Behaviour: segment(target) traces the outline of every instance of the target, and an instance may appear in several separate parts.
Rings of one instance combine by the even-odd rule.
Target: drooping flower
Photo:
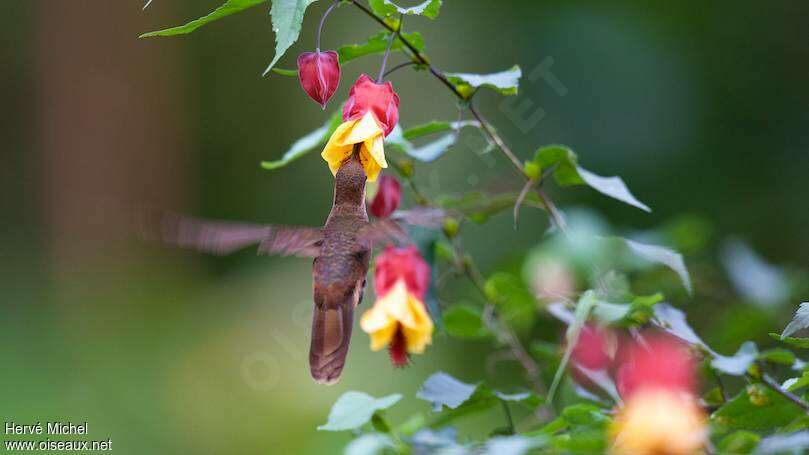
[[[385,218],[389,216],[398,208],[401,198],[401,185],[395,177],[388,175],[383,175],[379,180],[379,185],[378,190],[369,207],[369,212],[374,216],[378,218]]]
[[[625,354],[617,375],[618,389],[626,402],[615,418],[611,430],[612,443],[611,450],[612,454],[653,454],[662,453],[680,455],[692,454],[700,451],[706,441],[707,425],[704,412],[698,405],[696,394],[695,362],[683,344],[671,338],[651,335],[644,337],[644,341],[630,346]]]
[[[355,144],[360,144],[359,156],[369,182],[375,181],[381,169],[387,167],[383,144],[384,139],[393,129],[398,121],[399,96],[394,92],[391,82],[377,83],[363,73],[351,88],[349,98],[343,109],[343,122],[331,136],[321,155],[327,162],[333,174],[352,157]]]
[[[583,326],[576,344],[572,350],[571,357],[574,366],[580,366],[590,370],[603,370],[608,368],[612,361],[609,346],[608,333],[606,330],[591,324]]]
[[[408,364],[410,354],[421,354],[432,341],[433,323],[427,311],[424,299],[429,283],[430,270],[428,265],[421,257],[415,247],[397,248],[389,246],[377,258],[375,270],[375,290],[379,297],[374,306],[363,314],[360,323],[361,329],[371,336],[371,349],[375,351],[388,347],[393,365],[401,367]]]
[[[335,51],[329,51],[321,52],[319,49],[314,52],[307,52],[300,54],[297,60],[298,68],[298,75],[302,87],[309,97],[319,104],[325,109],[326,105],[335,92],[339,84],[341,72],[338,55]]]

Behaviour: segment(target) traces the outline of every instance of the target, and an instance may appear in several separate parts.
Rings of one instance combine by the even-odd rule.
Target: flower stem
[[[327,9],[322,16],[317,30],[316,44],[316,48],[317,52],[320,52],[321,44],[321,35],[324,24],[326,19],[333,9],[339,5],[340,0],[335,0]]]
[[[391,33],[389,37],[387,47],[383,57],[379,72],[377,79],[377,83],[382,83],[385,75],[385,70],[389,56],[390,56],[392,45],[396,37],[396,33]]]

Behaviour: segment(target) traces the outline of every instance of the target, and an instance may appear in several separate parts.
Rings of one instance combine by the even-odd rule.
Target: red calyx
[[[392,214],[398,207],[401,199],[401,185],[395,177],[388,175],[382,175],[379,181],[379,189],[372,201],[369,208],[370,213],[377,218],[386,218]]]
[[[581,331],[576,345],[572,351],[571,356],[574,363],[590,370],[603,370],[609,367],[611,363],[611,359],[607,351],[608,350],[606,336],[606,332],[601,328],[588,324],[583,327]]]
[[[377,83],[366,74],[362,74],[357,80],[350,90],[349,97],[343,109],[343,121],[360,119],[369,111],[373,114],[380,127],[384,131],[384,135],[388,136],[398,122],[399,97],[394,91],[391,82]]]
[[[409,356],[406,350],[406,344],[404,336],[400,327],[398,327],[389,345],[389,353],[391,362],[394,367],[403,368],[409,365]]]
[[[319,50],[314,52],[306,52],[299,55],[297,62],[299,79],[302,87],[309,97],[319,104],[325,109],[327,103],[335,92],[339,84],[341,71],[340,68],[338,54],[334,51],[330,51],[320,52]]]
[[[616,385],[621,396],[625,398],[642,388],[653,387],[682,391],[688,393],[694,393],[696,389],[696,365],[695,360],[689,352],[685,344],[678,340],[669,336],[653,335],[645,334],[644,338],[645,344],[637,343],[632,345],[623,356],[623,361],[616,374]]]
[[[403,248],[389,246],[377,257],[375,269],[375,287],[377,295],[385,295],[400,279],[404,280],[408,291],[422,301],[428,289],[430,278],[430,267],[420,255],[418,249],[413,245]]]

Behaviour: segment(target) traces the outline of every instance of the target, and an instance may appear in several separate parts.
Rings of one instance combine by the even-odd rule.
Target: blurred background
[[[469,383],[487,378],[506,385],[521,385],[520,372],[510,363],[487,369],[490,341],[461,341],[437,333],[433,346],[407,370],[392,370],[385,353],[370,353],[367,335],[356,330],[344,377],[331,389],[314,384],[307,370],[311,292],[310,259],[257,257],[252,250],[222,259],[168,249],[137,239],[139,215],[145,209],[170,209],[205,217],[318,226],[329,211],[333,179],[316,152],[274,173],[260,169],[260,161],[279,158],[294,140],[321,125],[329,115],[307,98],[294,78],[260,75],[274,53],[267,3],[180,37],[137,39],[140,33],[183,23],[213,11],[219,0],[156,0],[144,12],[139,1],[5,1],[0,19],[0,133],[3,139],[0,214],[0,356],[0,414],[21,424],[61,419],[88,423],[90,439],[111,439],[117,453],[317,453],[343,446],[351,435],[316,432],[334,400],[346,390],[361,390],[377,396],[400,391],[408,398],[389,412],[393,422],[429,408],[412,397],[424,378],[440,368]],[[481,93],[479,105],[521,158],[529,158],[540,144],[563,143],[577,151],[582,165],[601,175],[621,175],[638,198],[654,208],[649,215],[584,188],[550,189],[560,207],[599,229],[653,240],[684,252],[697,293],[688,298],[670,272],[658,269],[632,274],[636,292],[664,290],[668,300],[686,309],[693,325],[719,352],[730,353],[746,338],[768,345],[767,332],[780,332],[799,302],[808,300],[806,268],[809,264],[809,27],[809,2],[607,2],[446,0],[437,21],[409,17],[405,27],[422,30],[432,62],[445,71],[494,72],[520,63],[524,74],[519,95],[504,102],[495,94]],[[518,189],[512,170],[499,153],[487,153],[481,135],[469,129],[456,147],[432,165],[417,165],[417,179],[429,195]],[[542,250],[547,222],[543,211],[524,209],[517,232],[508,213],[465,231],[465,243],[485,271],[520,264],[527,251]],[[457,118],[455,99],[431,77],[407,69],[390,76],[400,94],[402,125]],[[323,34],[324,48],[360,41],[378,31],[368,19],[347,5],[332,14]],[[300,38],[279,66],[293,67],[296,53],[313,49],[317,22],[328,2],[311,5]],[[336,107],[360,71],[377,72],[380,58],[373,56],[345,65],[342,84],[329,109]],[[560,326],[543,316],[532,335],[557,342]],[[446,298],[465,299],[460,289]]]

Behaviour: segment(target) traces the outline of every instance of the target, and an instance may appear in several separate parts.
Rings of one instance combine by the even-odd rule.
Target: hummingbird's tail
[[[349,347],[353,323],[353,312],[359,296],[355,295],[337,305],[318,305],[317,298],[313,309],[312,332],[309,358],[311,375],[316,382],[327,385],[332,385],[338,381],[344,366]],[[361,292],[359,286],[355,293]]]

